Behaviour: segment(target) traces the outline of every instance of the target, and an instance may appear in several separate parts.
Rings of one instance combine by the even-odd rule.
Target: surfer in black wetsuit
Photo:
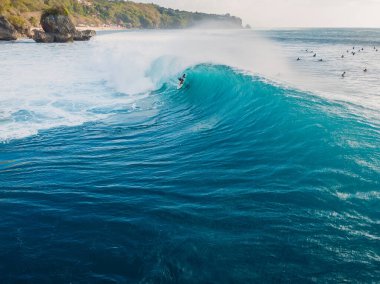
[[[181,84],[181,87],[184,83],[186,76],[186,74],[183,74],[183,76],[179,78],[178,78],[180,86]]]

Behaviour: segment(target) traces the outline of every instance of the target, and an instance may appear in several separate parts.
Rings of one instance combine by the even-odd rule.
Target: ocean
[[[218,30],[100,32],[92,41],[67,44],[37,44],[28,40],[0,44],[0,283],[380,283],[380,81],[380,29],[294,29],[289,30],[224,31]],[[187,75],[184,86],[177,90],[177,79],[183,74]]]

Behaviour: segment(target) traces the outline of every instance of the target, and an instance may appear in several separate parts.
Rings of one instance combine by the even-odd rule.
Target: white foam
[[[1,46],[3,58],[0,73],[2,84],[0,84],[0,142],[27,137],[36,134],[41,130],[62,126],[73,126],[80,125],[86,122],[104,118],[107,112],[121,106],[127,108],[135,101],[135,97],[124,95],[114,96],[115,90],[105,86],[103,78],[93,70],[92,53],[93,45],[73,44],[41,45],[30,42]]]
[[[380,192],[376,191],[371,191],[369,192],[362,192],[350,193],[336,192],[336,195],[339,199],[344,200],[356,199],[363,200],[371,200],[380,199]]]

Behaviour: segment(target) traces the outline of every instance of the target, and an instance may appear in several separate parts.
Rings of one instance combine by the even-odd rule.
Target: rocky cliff
[[[39,30],[34,30],[33,38],[36,42],[43,43],[62,42],[83,41],[91,39],[97,32],[91,30],[81,31],[77,30],[74,24],[70,18],[68,11],[62,7],[49,9],[44,11],[41,17],[40,23],[43,31]]]
[[[14,27],[4,16],[0,16],[0,40],[16,40],[18,36],[18,34],[15,28]]]
[[[118,26],[128,28],[163,29],[170,29],[187,28],[201,24],[210,23],[213,27],[232,28],[242,28],[242,19],[229,15],[218,15],[194,12],[195,13],[165,8],[152,4],[143,4],[130,1],[104,0],[0,0],[0,15],[6,16],[10,23],[20,32],[30,27],[39,27],[39,19],[43,11],[59,5],[64,7],[70,13],[73,23],[77,26]]]

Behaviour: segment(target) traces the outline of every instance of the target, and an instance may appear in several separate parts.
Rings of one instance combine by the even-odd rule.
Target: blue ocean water
[[[380,281],[380,122],[379,94],[380,54],[372,50],[380,30],[284,30],[280,31],[244,32],[234,35],[239,42],[269,43],[281,48],[286,68],[277,65],[282,74],[271,76],[258,59],[251,62],[258,72],[245,69],[239,60],[249,52],[243,48],[236,59],[230,52],[234,45],[228,45],[227,55],[206,40],[224,41],[225,35],[220,32],[200,36],[191,32],[186,42],[174,32],[101,33],[94,41],[87,43],[40,45],[28,41],[1,44],[0,132],[0,283],[307,283],[346,282],[375,283]],[[192,55],[171,57],[164,52],[167,43],[146,47],[147,40],[155,42],[163,38]],[[362,54],[349,61],[340,61],[340,53],[353,45],[366,47]],[[213,57],[197,56],[198,43],[191,45],[194,38],[199,39],[211,49]],[[188,75],[185,86],[178,91],[175,78],[184,72]],[[304,49],[312,49],[325,59],[321,65]],[[304,76],[298,81],[286,76],[287,71]],[[367,74],[362,74],[361,65],[370,66]],[[347,78],[339,77],[342,70],[347,72]],[[297,63],[294,59],[300,56],[303,60]]]

